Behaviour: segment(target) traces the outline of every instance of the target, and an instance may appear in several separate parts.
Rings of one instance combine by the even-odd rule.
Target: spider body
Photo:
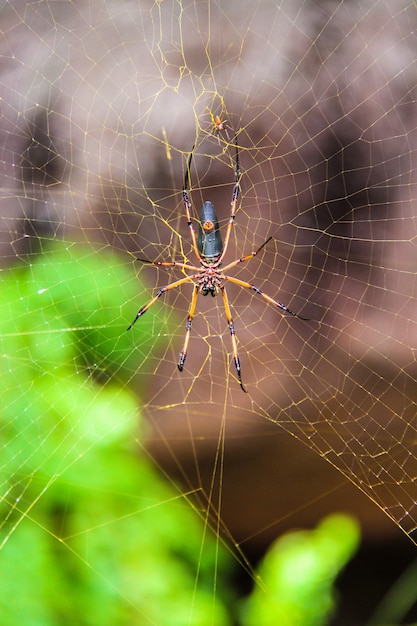
[[[166,268],[178,268],[191,272],[181,279],[177,280],[158,290],[155,296],[144,306],[137,313],[127,330],[131,329],[136,322],[163,294],[188,282],[192,282],[194,286],[186,324],[186,330],[183,348],[179,355],[178,370],[183,370],[187,355],[193,320],[195,313],[198,294],[215,296],[221,293],[232,343],[233,357],[239,384],[242,390],[246,392],[242,380],[240,359],[238,354],[235,330],[225,284],[229,282],[253,291],[269,303],[282,311],[304,320],[308,320],[293,312],[284,304],[275,300],[251,283],[227,275],[230,269],[255,257],[268,243],[272,238],[271,236],[255,251],[227,264],[221,269],[222,263],[227,250],[235,218],[240,186],[240,170],[237,138],[235,135],[235,182],[232,193],[231,210],[223,244],[217,216],[213,203],[209,201],[204,202],[200,216],[198,234],[196,235],[191,217],[192,204],[189,195],[189,178],[194,146],[189,156],[182,194],[186,217],[191,237],[193,249],[200,266],[175,261],[150,261],[146,259],[136,259],[142,262]]]
[[[196,284],[198,288],[198,292],[205,296],[206,296],[210,293],[213,297],[219,294],[221,289],[224,285],[225,278],[221,271],[216,267],[209,267],[202,268],[200,277],[196,279]]]

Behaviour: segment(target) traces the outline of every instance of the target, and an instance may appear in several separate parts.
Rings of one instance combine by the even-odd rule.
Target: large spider
[[[173,261],[150,261],[144,258],[136,260],[161,267],[176,267],[193,272],[192,273],[158,290],[155,296],[144,306],[137,313],[127,330],[131,329],[138,319],[166,292],[188,282],[194,282],[194,287],[186,325],[186,332],[183,348],[179,355],[178,368],[182,372],[186,360],[192,325],[195,312],[198,294],[216,296],[221,292],[232,342],[233,358],[239,383],[242,390],[246,392],[241,375],[241,366],[237,348],[235,329],[225,285],[226,281],[254,291],[268,302],[283,311],[303,320],[307,320],[291,310],[285,305],[262,292],[258,287],[242,280],[229,276],[225,273],[237,265],[253,258],[265,247],[272,238],[270,237],[255,251],[232,262],[220,269],[228,247],[236,212],[237,202],[239,197],[240,173],[238,144],[236,134],[234,138],[235,150],[235,182],[232,193],[230,218],[227,226],[224,245],[222,240],[217,217],[214,206],[211,201],[205,201],[200,215],[199,232],[196,236],[191,217],[192,206],[189,195],[190,171],[194,148],[189,155],[182,193],[187,222],[189,227],[194,251],[200,266],[195,266],[188,263]]]

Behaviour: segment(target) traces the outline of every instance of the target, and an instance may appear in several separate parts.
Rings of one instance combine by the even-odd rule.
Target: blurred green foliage
[[[0,613],[2,626],[78,626],[155,624],[159,626],[208,625],[224,626],[237,623],[236,604],[227,582],[233,560],[220,541],[211,535],[187,499],[158,473],[149,459],[140,453],[140,420],[136,382],[147,378],[145,373],[135,379],[135,395],[128,388],[133,375],[141,367],[150,351],[155,355],[165,344],[164,332],[155,338],[153,313],[147,314],[134,335],[124,332],[141,302],[146,300],[148,290],[140,284],[134,270],[113,253],[78,244],[60,243],[46,249],[29,263],[2,271],[2,298],[0,304],[0,409],[2,501],[0,505]],[[356,548],[359,533],[352,519],[341,516],[325,520],[317,530],[284,536],[269,552],[260,568],[255,587],[241,614],[240,623],[246,626],[326,624],[335,604],[332,589],[335,577]],[[169,332],[169,321],[158,313],[158,328]]]
[[[271,547],[260,566],[259,573],[261,584],[254,592],[246,603],[242,613],[244,626],[325,626],[332,614],[336,605],[333,587],[337,576],[358,548],[360,535],[358,524],[352,517],[342,514],[335,514],[325,518],[316,529],[309,531],[294,531],[283,536]]]
[[[3,271],[0,310],[0,347],[2,375],[0,379],[1,476],[2,488],[0,572],[1,581],[0,612],[2,626],[45,626],[119,624],[201,625],[230,623],[221,594],[212,582],[226,570],[229,556],[208,533],[187,500],[160,476],[135,443],[139,433],[138,402],[126,383],[140,360],[138,354],[158,349],[158,340],[151,334],[153,317],[148,315],[133,338],[125,329],[138,307],[141,286],[133,272],[117,256],[85,246],[58,244],[24,266]]]

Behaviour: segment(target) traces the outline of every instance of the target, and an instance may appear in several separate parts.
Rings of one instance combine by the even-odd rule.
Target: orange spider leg
[[[187,263],[173,261],[171,262],[155,261],[151,261],[147,259],[137,258],[136,260],[143,263],[155,265],[161,267],[177,267],[194,271],[199,271],[201,268],[191,265]]]
[[[202,258],[198,247],[196,235],[192,221],[191,216],[192,206],[189,194],[190,170],[194,148],[196,146],[193,146],[188,161],[184,181],[182,193],[183,201],[184,206],[186,214],[187,224],[189,228],[192,240],[193,249],[199,262],[201,262]]]
[[[183,349],[180,353],[178,368],[181,372],[183,370],[184,364],[187,356],[188,348],[192,325],[196,307],[198,292],[198,286],[194,284],[194,288],[186,325],[186,332]]]
[[[260,289],[254,285],[236,278],[227,276],[224,276],[224,280],[226,280],[238,285],[244,288],[250,289],[254,291],[259,295],[264,298],[267,302],[277,307],[285,312],[290,314],[302,320],[306,321],[310,321],[309,318],[305,318],[301,316],[294,312],[290,309],[284,304],[280,302],[275,300]]]
[[[126,330],[130,330],[132,327],[141,316],[146,313],[149,309],[164,293],[185,283],[193,280],[197,277],[195,275],[191,275],[176,281],[158,290],[155,296],[144,306],[138,311],[134,319],[130,325]]]
[[[223,249],[216,263],[217,265],[221,265],[220,264],[226,254],[235,218],[236,212],[237,202],[239,197],[240,175],[240,169],[238,147],[237,138],[235,135],[235,183],[232,194],[231,207],[231,212],[228,223],[225,238]]]
[[[220,288],[222,293],[226,316],[229,327],[232,342],[233,354],[233,358],[237,373],[238,380],[242,390],[247,393],[242,381],[241,374],[241,367],[240,360],[237,349],[237,342],[234,325],[233,319],[232,317],[227,294],[225,287],[222,285]]]
[[[269,242],[272,238],[272,236],[271,236],[255,251],[250,254],[240,258],[230,263],[223,268],[222,269],[223,272],[227,271],[231,268],[243,262],[245,262],[255,257]]]

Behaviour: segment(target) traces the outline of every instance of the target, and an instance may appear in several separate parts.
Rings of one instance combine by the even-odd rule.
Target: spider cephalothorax
[[[224,281],[224,277],[222,273],[216,268],[202,268],[200,277],[197,279],[196,283],[198,287],[198,292],[205,296],[206,296],[210,293],[213,297],[219,294],[220,290],[223,286]]]
[[[188,282],[194,282],[194,287],[186,325],[186,333],[183,347],[179,357],[178,367],[181,372],[185,363],[198,294],[216,296],[221,292],[232,342],[233,358],[241,390],[246,391],[242,381],[240,360],[237,349],[237,343],[234,324],[225,285],[226,281],[254,291],[268,302],[281,310],[301,319],[307,320],[292,311],[287,306],[264,293],[256,286],[236,278],[227,275],[228,271],[235,266],[256,256],[273,237],[270,237],[255,251],[228,264],[220,270],[225,255],[227,250],[236,213],[237,203],[239,196],[240,172],[238,144],[236,134],[234,140],[235,148],[235,182],[232,193],[231,206],[231,211],[223,244],[217,216],[213,203],[209,201],[204,202],[200,217],[199,230],[197,237],[195,232],[191,217],[192,206],[189,194],[189,186],[190,170],[194,146],[189,156],[182,193],[187,222],[189,227],[194,251],[200,266],[195,266],[187,263],[172,261],[150,261],[146,259],[137,259],[142,262],[169,268],[176,267],[187,270],[192,273],[160,289],[150,301],[138,311],[134,319],[127,330],[131,329],[138,319],[167,291],[178,287]]]

